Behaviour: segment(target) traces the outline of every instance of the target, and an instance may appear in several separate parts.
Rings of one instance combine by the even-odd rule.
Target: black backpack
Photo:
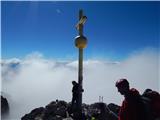
[[[141,96],[141,100],[143,104],[144,108],[144,112],[146,117],[146,120],[154,120],[155,119],[153,115],[153,112],[151,106],[151,99],[147,98],[149,97]]]

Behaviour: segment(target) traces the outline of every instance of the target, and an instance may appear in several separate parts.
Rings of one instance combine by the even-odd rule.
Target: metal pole
[[[79,95],[78,104],[78,108],[80,111],[81,113],[82,109],[82,96],[83,82],[83,49],[79,48],[79,65],[78,76],[79,90]],[[83,34],[83,26],[84,25],[80,24],[79,29],[79,35],[82,36]],[[79,12],[79,21],[83,15],[83,11],[81,9]]]
[[[78,76],[79,90],[79,99],[78,106],[80,110],[82,106],[82,95],[83,81],[83,49],[79,49],[79,69]]]
[[[83,26],[87,18],[86,16],[83,16],[83,12],[81,9],[79,12],[79,21],[76,27],[79,33],[79,37],[78,35],[75,40],[75,45],[79,50],[79,55],[78,70],[78,82],[79,86],[77,106],[77,111],[79,115],[75,115],[75,116],[79,116],[79,119],[81,115],[82,117],[82,100],[83,84],[83,48],[85,48],[87,44],[87,39],[84,35],[83,37]]]

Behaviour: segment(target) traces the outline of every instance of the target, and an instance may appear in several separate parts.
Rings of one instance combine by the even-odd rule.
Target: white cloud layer
[[[36,107],[45,106],[50,102],[54,100],[59,99],[64,100],[68,102],[71,101],[71,91],[72,87],[71,80],[77,80],[78,76],[78,61],[60,62],[49,59],[45,59],[42,55],[38,53],[34,53],[26,56],[25,58],[20,60],[16,59],[2,60],[2,90],[6,95],[9,101],[11,109],[10,116],[12,119],[21,117],[25,114],[29,112]],[[128,58],[122,61],[118,62],[113,61],[91,60],[84,61],[84,80],[83,82],[84,86],[83,102],[88,103],[98,102],[99,96],[103,96],[104,102],[109,103],[114,102],[112,103],[120,104],[123,98],[117,91],[115,84],[116,80],[120,78],[126,78],[130,81],[130,86],[138,89],[142,93],[147,87],[160,92],[160,79],[159,75],[160,59],[159,60],[160,55],[152,49],[148,49],[133,54]]]

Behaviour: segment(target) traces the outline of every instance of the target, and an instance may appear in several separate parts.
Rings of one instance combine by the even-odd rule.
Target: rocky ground
[[[73,107],[71,110],[71,103],[68,103],[64,101],[60,101],[56,100],[57,101],[53,101],[44,107],[42,107],[36,108],[29,113],[24,115],[21,119],[22,120],[117,120],[117,118],[109,114],[109,112],[110,110],[114,112],[117,116],[120,107],[119,106],[112,103],[108,104],[108,105],[102,102],[94,103],[89,105],[87,104],[83,104],[82,106],[83,118],[78,118],[76,114],[76,108]],[[7,116],[9,112],[9,104],[7,100],[7,99],[2,96],[1,97],[1,112],[2,118],[6,118],[4,117]],[[74,111],[74,115],[73,113]]]
[[[71,104],[64,101],[53,101],[44,107],[40,107],[33,110],[29,113],[25,115],[20,119],[23,120],[81,120],[78,118],[76,118],[76,114],[74,117],[73,113],[72,115],[73,111],[76,113],[76,109],[74,107],[72,111],[71,108]],[[108,105],[104,104],[106,103],[98,102],[100,103],[96,103],[89,105],[85,104],[81,105],[83,106],[82,112],[83,110],[83,118],[80,119],[84,120],[82,119],[87,120],[87,119],[89,120],[93,119],[98,120],[116,120],[118,119],[113,116],[109,115],[108,109],[109,111],[109,109],[113,111],[117,114],[118,114],[119,108],[119,106],[112,103]]]

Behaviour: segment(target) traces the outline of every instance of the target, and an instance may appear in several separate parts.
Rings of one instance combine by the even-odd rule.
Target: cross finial
[[[77,30],[79,31],[79,35],[82,36],[83,34],[83,26],[87,19],[87,17],[83,15],[83,11],[82,8],[79,12],[79,21],[76,26]]]

